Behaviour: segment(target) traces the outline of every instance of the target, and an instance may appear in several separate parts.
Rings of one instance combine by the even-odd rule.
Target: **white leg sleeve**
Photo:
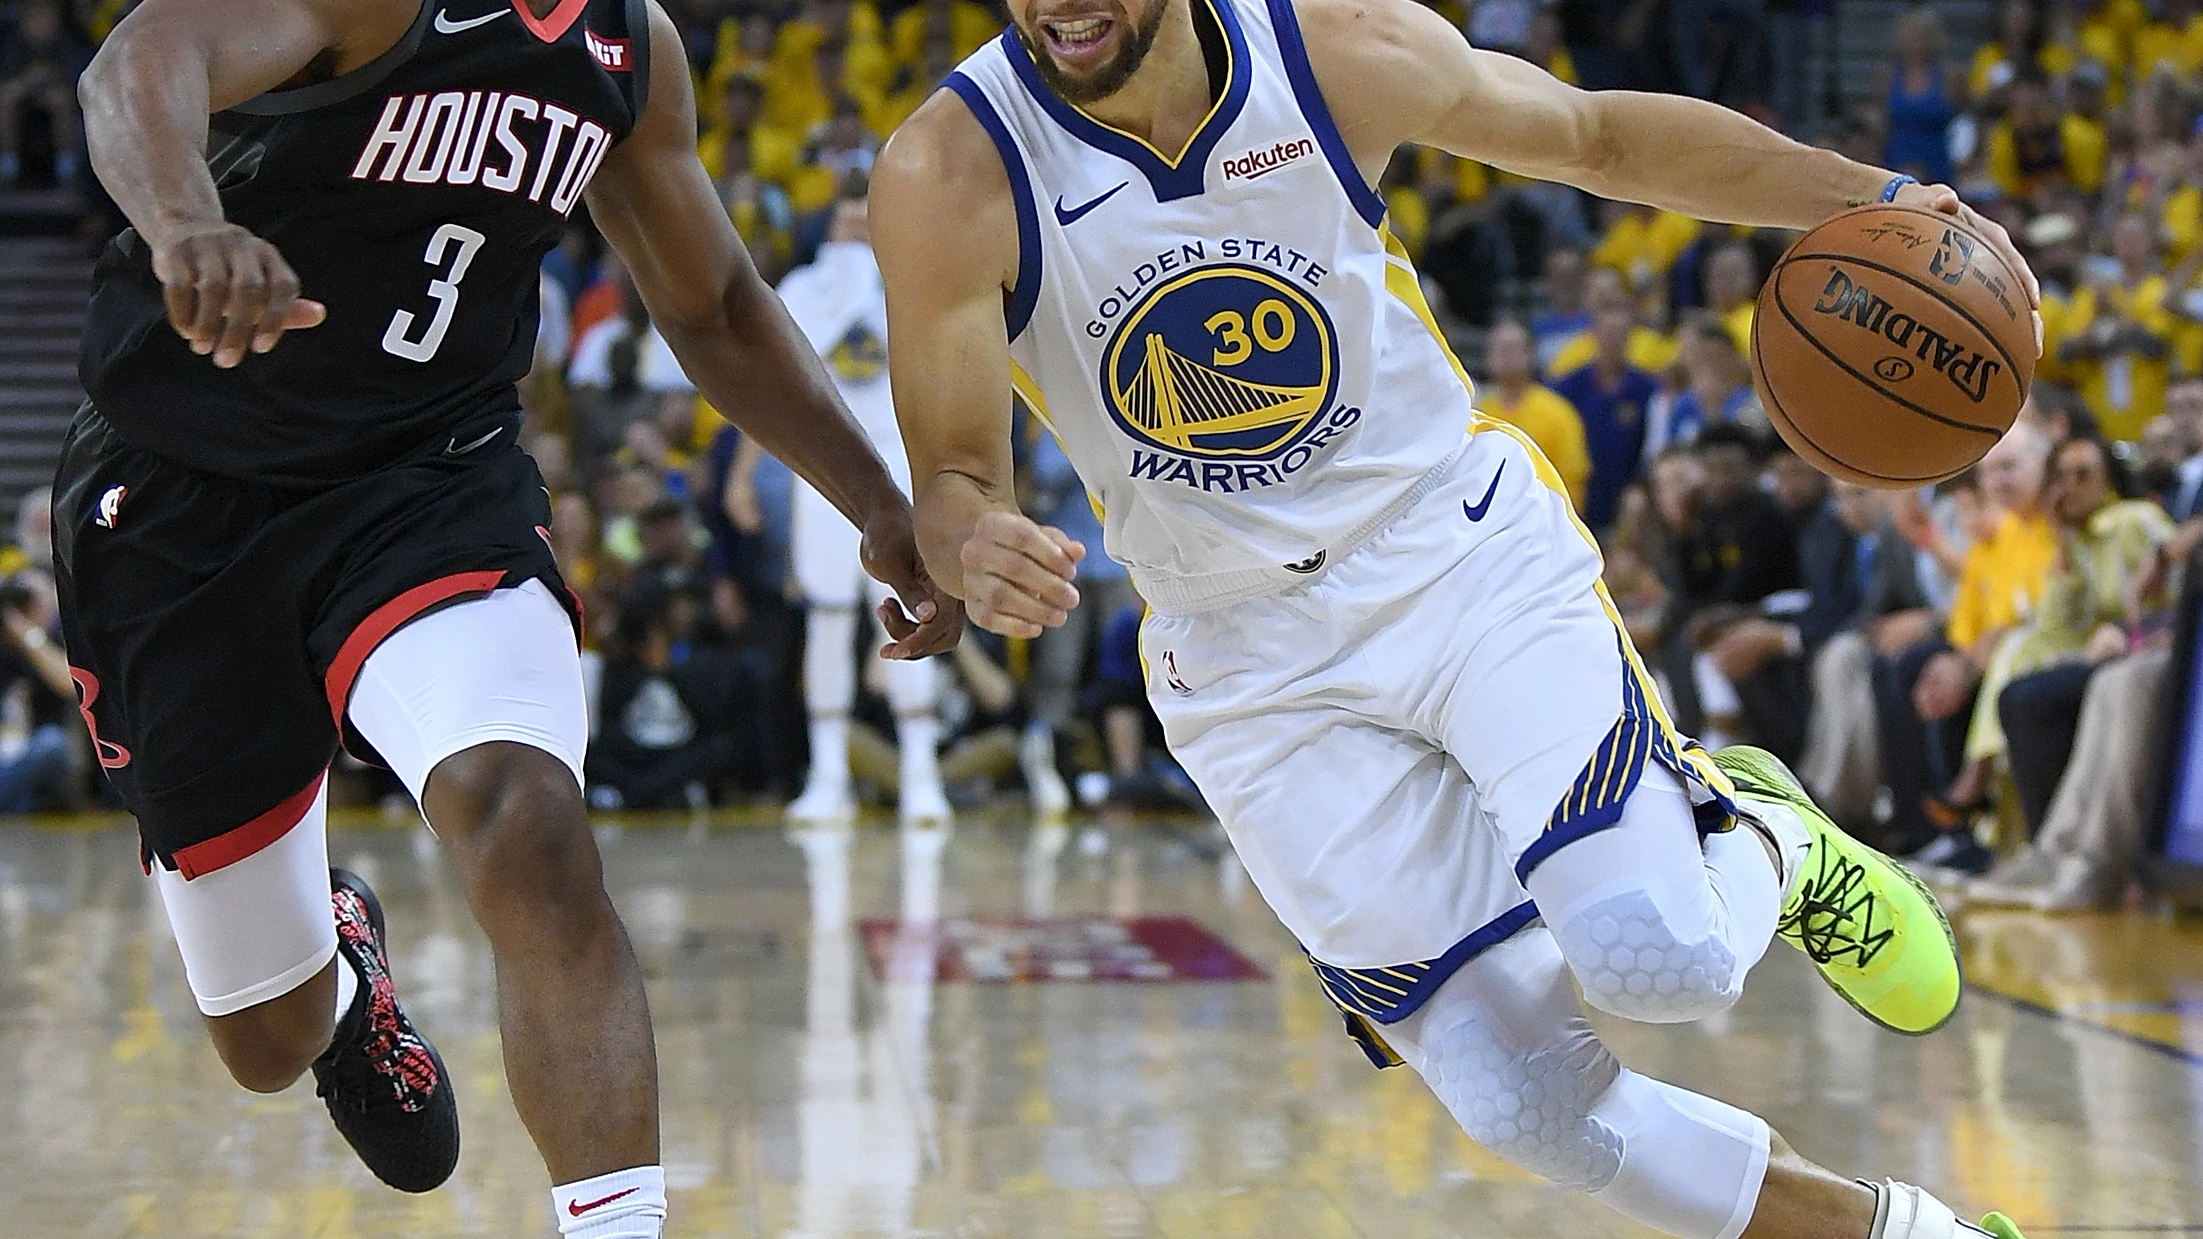
[[[806,706],[811,716],[845,717],[853,706],[856,687],[856,670],[852,652],[857,628],[855,607],[813,605],[806,616],[804,683]]]
[[[274,842],[245,858],[190,880],[157,865],[152,872],[183,960],[186,977],[200,1011],[210,1017],[226,1016],[282,996],[314,977],[334,957],[337,939],[331,902],[324,784],[304,818]]]
[[[1621,1069],[1583,1018],[1568,980],[1568,970],[1550,934],[1532,928],[1468,962],[1412,1016],[1380,1030],[1387,1043],[1420,1074],[1473,1140],[1555,1183],[1587,1194],[1636,1221],[1684,1239],[1737,1239],[1752,1214],[1765,1173],[1771,1134],[1764,1122],[1742,1111]]]
[[[568,766],[580,786],[587,740],[587,714],[579,654],[570,617],[540,581],[532,581],[439,610],[406,624],[383,641],[366,660],[354,688],[348,714],[352,723],[418,800],[435,765],[458,752],[498,740],[542,748]]]
[[[1692,1021],[1729,1007],[1741,992],[1745,975],[1764,953],[1779,917],[1781,891],[1772,860],[1757,831],[1740,828],[1700,839],[1687,793],[1674,773],[1657,766],[1648,769],[1616,826],[1560,848],[1531,873],[1526,885],[1593,1006],[1622,1018],[1659,1023]]]

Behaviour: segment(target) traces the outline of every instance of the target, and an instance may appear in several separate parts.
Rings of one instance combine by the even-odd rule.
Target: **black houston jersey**
[[[262,95],[212,118],[208,157],[228,219],[273,243],[298,272],[304,296],[327,304],[328,320],[225,372],[198,355],[170,328],[148,248],[133,230],[121,234],[99,263],[80,367],[91,400],[127,440],[192,467],[224,475],[309,484],[356,476],[429,446],[456,451],[508,422],[519,408],[515,385],[532,364],[540,265],[597,167],[642,115],[649,73],[646,0],[563,0],[541,20],[520,0],[428,0],[401,42],[365,67],[322,83]]]

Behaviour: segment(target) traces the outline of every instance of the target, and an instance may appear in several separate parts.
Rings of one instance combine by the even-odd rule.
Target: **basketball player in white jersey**
[[[791,556],[795,577],[807,604],[804,679],[811,757],[804,793],[788,807],[791,821],[814,824],[851,821],[856,811],[848,758],[848,723],[858,676],[851,652],[866,590],[876,608],[893,595],[865,574],[860,558],[862,535],[814,488],[799,478],[795,482]],[[879,270],[870,246],[865,202],[860,198],[839,202],[815,261],[787,275],[778,290],[796,323],[825,362],[842,397],[900,485],[909,488],[909,469],[895,418],[887,371],[885,302]],[[938,767],[937,669],[931,661],[882,660],[889,703],[895,714],[900,755],[899,817],[906,826],[946,825],[951,815]]]
[[[1961,983],[1952,938],[1934,901],[1885,859],[1843,836],[1769,754],[1736,748],[1712,758],[1674,731],[1599,584],[1600,560],[1552,470],[1520,432],[1478,414],[1371,186],[1401,143],[1424,142],[1504,169],[1711,220],[1803,229],[1852,203],[1893,200],[1963,217],[2023,271],[2002,230],[1971,215],[1951,192],[1794,143],[1737,114],[1689,98],[1577,92],[1523,61],[1472,50],[1448,23],[1410,0],[1010,0],[1013,28],[963,65],[881,153],[873,184],[875,242],[887,282],[896,405],[915,472],[921,546],[932,571],[989,629],[1029,637],[1066,618],[1082,546],[1019,515],[1011,490],[1010,390],[1053,428],[1104,513],[1105,541],[1154,610],[1142,633],[1152,699],[1173,748],[1224,821],[1244,862],[1374,1061],[1412,1065],[1479,1143],[1658,1231],[1694,1239],[1947,1239],[1976,1230],[1917,1186],[1852,1181],[1803,1160],[1754,1115],[1628,1071],[1598,1042],[1578,1003],[1652,1023],[1694,1020],[1727,1008],[1778,931],[1865,1015],[1899,1032],[1930,1032],[1954,1013]]]

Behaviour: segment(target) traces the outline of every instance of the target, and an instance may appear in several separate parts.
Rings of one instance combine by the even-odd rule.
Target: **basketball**
[[[1952,217],[1920,208],[1879,204],[1844,211],[1803,236],[1782,257],[1761,289],[1751,335],[1754,380],[1773,425],[1797,454],[1832,476],[1870,487],[1896,489],[1941,481],[1975,464],[2014,423],[2033,377],[2037,348],[2024,280],[1983,236]]]

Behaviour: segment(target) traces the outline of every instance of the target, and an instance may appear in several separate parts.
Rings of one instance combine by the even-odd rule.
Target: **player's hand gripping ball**
[[[1770,421],[1795,452],[1828,474],[1866,486],[1893,489],[1938,482],[1971,467],[2010,429],[2026,398],[2039,349],[2033,279],[2001,233],[1960,207],[1957,214],[1910,205],[1878,204],[1847,210],[1807,233],[1778,262],[1760,293],[1753,327],[1752,358],[1755,382]]]

